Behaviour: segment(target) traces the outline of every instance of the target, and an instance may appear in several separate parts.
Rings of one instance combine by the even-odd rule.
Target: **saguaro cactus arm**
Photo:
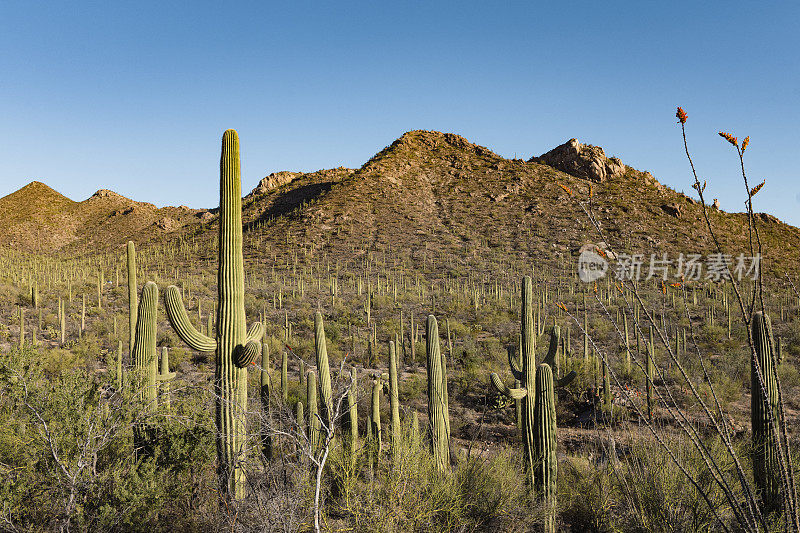
[[[497,391],[508,397],[516,400],[523,399],[527,394],[527,390],[523,388],[510,388],[504,384],[497,373],[492,373],[490,376],[490,381]]]
[[[561,334],[560,333],[560,326],[554,325],[551,332],[551,337],[548,352],[542,363],[542,364],[546,364],[552,369],[557,369],[556,359],[560,343]],[[577,375],[574,370],[564,376],[553,380],[556,387],[560,387],[568,385]]]
[[[234,363],[239,368],[244,368],[253,363],[260,354],[262,350],[261,343],[257,340],[252,340],[243,346],[241,345],[236,347],[234,351]]]
[[[260,322],[256,322],[251,325],[248,331],[244,343],[246,345],[253,341],[260,341],[264,334],[265,330],[263,324]]]
[[[212,352],[216,351],[217,345],[217,341],[197,331],[191,323],[181,299],[180,290],[174,285],[167,288],[164,297],[165,306],[169,320],[176,332],[182,340],[194,350],[202,352]]]
[[[507,351],[509,365],[513,376],[517,380],[523,381],[523,371],[520,369],[515,357],[515,351],[512,346]]]

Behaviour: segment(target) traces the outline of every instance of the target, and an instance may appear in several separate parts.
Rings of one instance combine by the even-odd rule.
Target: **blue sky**
[[[768,179],[755,207],[800,226],[800,182],[796,166],[800,112],[800,5],[796,2],[741,3],[733,2],[477,2],[23,2],[0,2],[0,197],[37,178],[77,201],[104,187],[158,205],[217,206],[219,140],[224,129],[237,128],[241,138],[244,191],[271,171],[357,167],[408,129],[429,129],[458,133],[507,157],[539,155],[572,137],[598,146],[676,189],[690,192],[690,175],[674,113],[679,104],[687,111],[690,148],[710,198],[718,197],[726,210],[742,210],[744,195],[734,151],[716,132],[721,129],[752,140],[745,159],[752,182]]]

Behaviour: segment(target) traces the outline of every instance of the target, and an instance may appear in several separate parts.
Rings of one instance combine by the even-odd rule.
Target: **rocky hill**
[[[104,249],[122,244],[130,239],[148,241],[154,238],[166,237],[186,224],[193,224],[199,221],[200,212],[186,207],[172,207],[158,208],[152,204],[132,200],[107,189],[100,189],[89,198],[81,202],[71,200],[41,182],[34,181],[21,189],[0,199],[0,224],[5,230],[0,235],[0,245],[26,251],[49,252],[59,251],[76,253],[98,249]]]
[[[352,255],[369,249],[441,250],[466,258],[509,253],[531,261],[565,260],[585,243],[604,240],[617,249],[640,253],[708,253],[714,250],[699,206],[694,200],[659,183],[652,175],[629,167],[616,158],[608,158],[600,147],[582,144],[573,139],[551,151],[528,160],[506,159],[455,134],[430,131],[408,131],[357,169],[336,168],[309,173],[281,172],[268,175],[243,200],[244,229],[281,250],[288,244]],[[143,242],[187,236],[214,239],[216,210],[203,211],[170,207],[160,209],[102,190],[83,202],[74,202],[40,183],[35,182],[0,200],[0,224],[9,230],[0,235],[0,245],[32,250],[73,251],[121,246],[127,239]],[[800,248],[800,231],[768,215],[759,215],[766,268],[781,274]],[[710,218],[724,246],[733,254],[748,253],[746,216],[709,208]],[[587,212],[601,225],[602,236],[592,227]]]
[[[635,170],[615,158],[607,158],[600,147],[580,144],[574,139],[550,153],[528,160],[506,159],[457,135],[430,131],[411,131],[400,137],[357,170],[340,169],[304,175],[275,190],[252,198],[245,208],[245,218],[265,222],[262,238],[272,241],[277,249],[287,242],[352,254],[354,250],[437,250],[449,252],[464,259],[509,254],[528,260],[547,262],[568,260],[584,243],[604,240],[619,250],[645,254],[668,252],[675,259],[679,253],[711,253],[715,250],[697,201],[660,183],[649,173]],[[758,217],[764,250],[764,267],[782,275],[800,248],[800,230],[763,213]],[[740,213],[726,213],[711,207],[708,214],[722,244],[732,255],[749,254],[746,216]],[[601,225],[602,236],[594,229],[587,212]],[[574,176],[554,167],[573,171]]]

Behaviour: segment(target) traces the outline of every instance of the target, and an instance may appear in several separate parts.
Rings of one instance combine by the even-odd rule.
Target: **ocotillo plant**
[[[216,362],[214,386],[216,409],[218,473],[222,494],[237,499],[244,497],[244,473],[241,458],[244,452],[245,432],[244,415],[247,399],[247,366],[253,362],[261,350],[259,339],[263,336],[263,325],[257,322],[247,332],[244,302],[244,275],[242,246],[241,185],[238,134],[233,130],[228,130],[223,134],[220,164],[220,205],[219,212],[218,291],[216,339],[203,335],[194,328],[182,303],[180,288],[171,285],[166,291],[165,302],[170,321],[179,336],[192,348],[201,352],[216,352]]]
[[[439,471],[445,471],[449,465],[449,454],[448,409],[447,400],[444,390],[444,372],[442,366],[443,360],[441,356],[437,321],[433,315],[428,315],[426,326],[427,370],[428,382],[428,407],[430,442],[435,463]]]
[[[781,504],[780,495],[780,468],[778,456],[779,451],[776,439],[778,419],[778,396],[775,370],[771,352],[774,343],[770,318],[762,312],[756,312],[752,322],[752,332],[757,360],[751,360],[751,415],[753,450],[753,466],[755,483],[766,511],[770,512],[779,508]]]
[[[535,444],[534,467],[534,483],[537,494],[544,500],[547,509],[545,532],[555,532],[554,516],[555,502],[557,491],[557,457],[556,453],[557,439],[556,413],[555,406],[553,377],[551,367],[547,364],[539,364],[536,374],[534,404],[534,440]]]

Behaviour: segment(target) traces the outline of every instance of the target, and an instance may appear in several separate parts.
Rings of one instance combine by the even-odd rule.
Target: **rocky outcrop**
[[[156,227],[166,232],[172,232],[178,229],[182,225],[177,221],[170,217],[162,217],[155,223]]]
[[[298,172],[284,171],[271,173],[260,181],[259,184],[246,196],[249,197],[266,193],[273,189],[280,187],[289,183],[302,174]]]
[[[93,194],[91,198],[122,198],[127,199],[115,192],[107,189],[100,189]]]
[[[214,218],[214,214],[212,212],[208,211],[199,211],[195,216],[200,219],[201,222],[207,222],[213,219]]]
[[[667,214],[676,218],[680,218],[682,214],[682,206],[675,202],[671,202],[673,203],[668,203],[661,206],[661,209]]]
[[[582,144],[574,138],[537,158],[533,157],[529,161],[544,164],[571,175],[598,183],[625,173],[627,168],[618,158],[607,158],[602,148],[586,144]]]

